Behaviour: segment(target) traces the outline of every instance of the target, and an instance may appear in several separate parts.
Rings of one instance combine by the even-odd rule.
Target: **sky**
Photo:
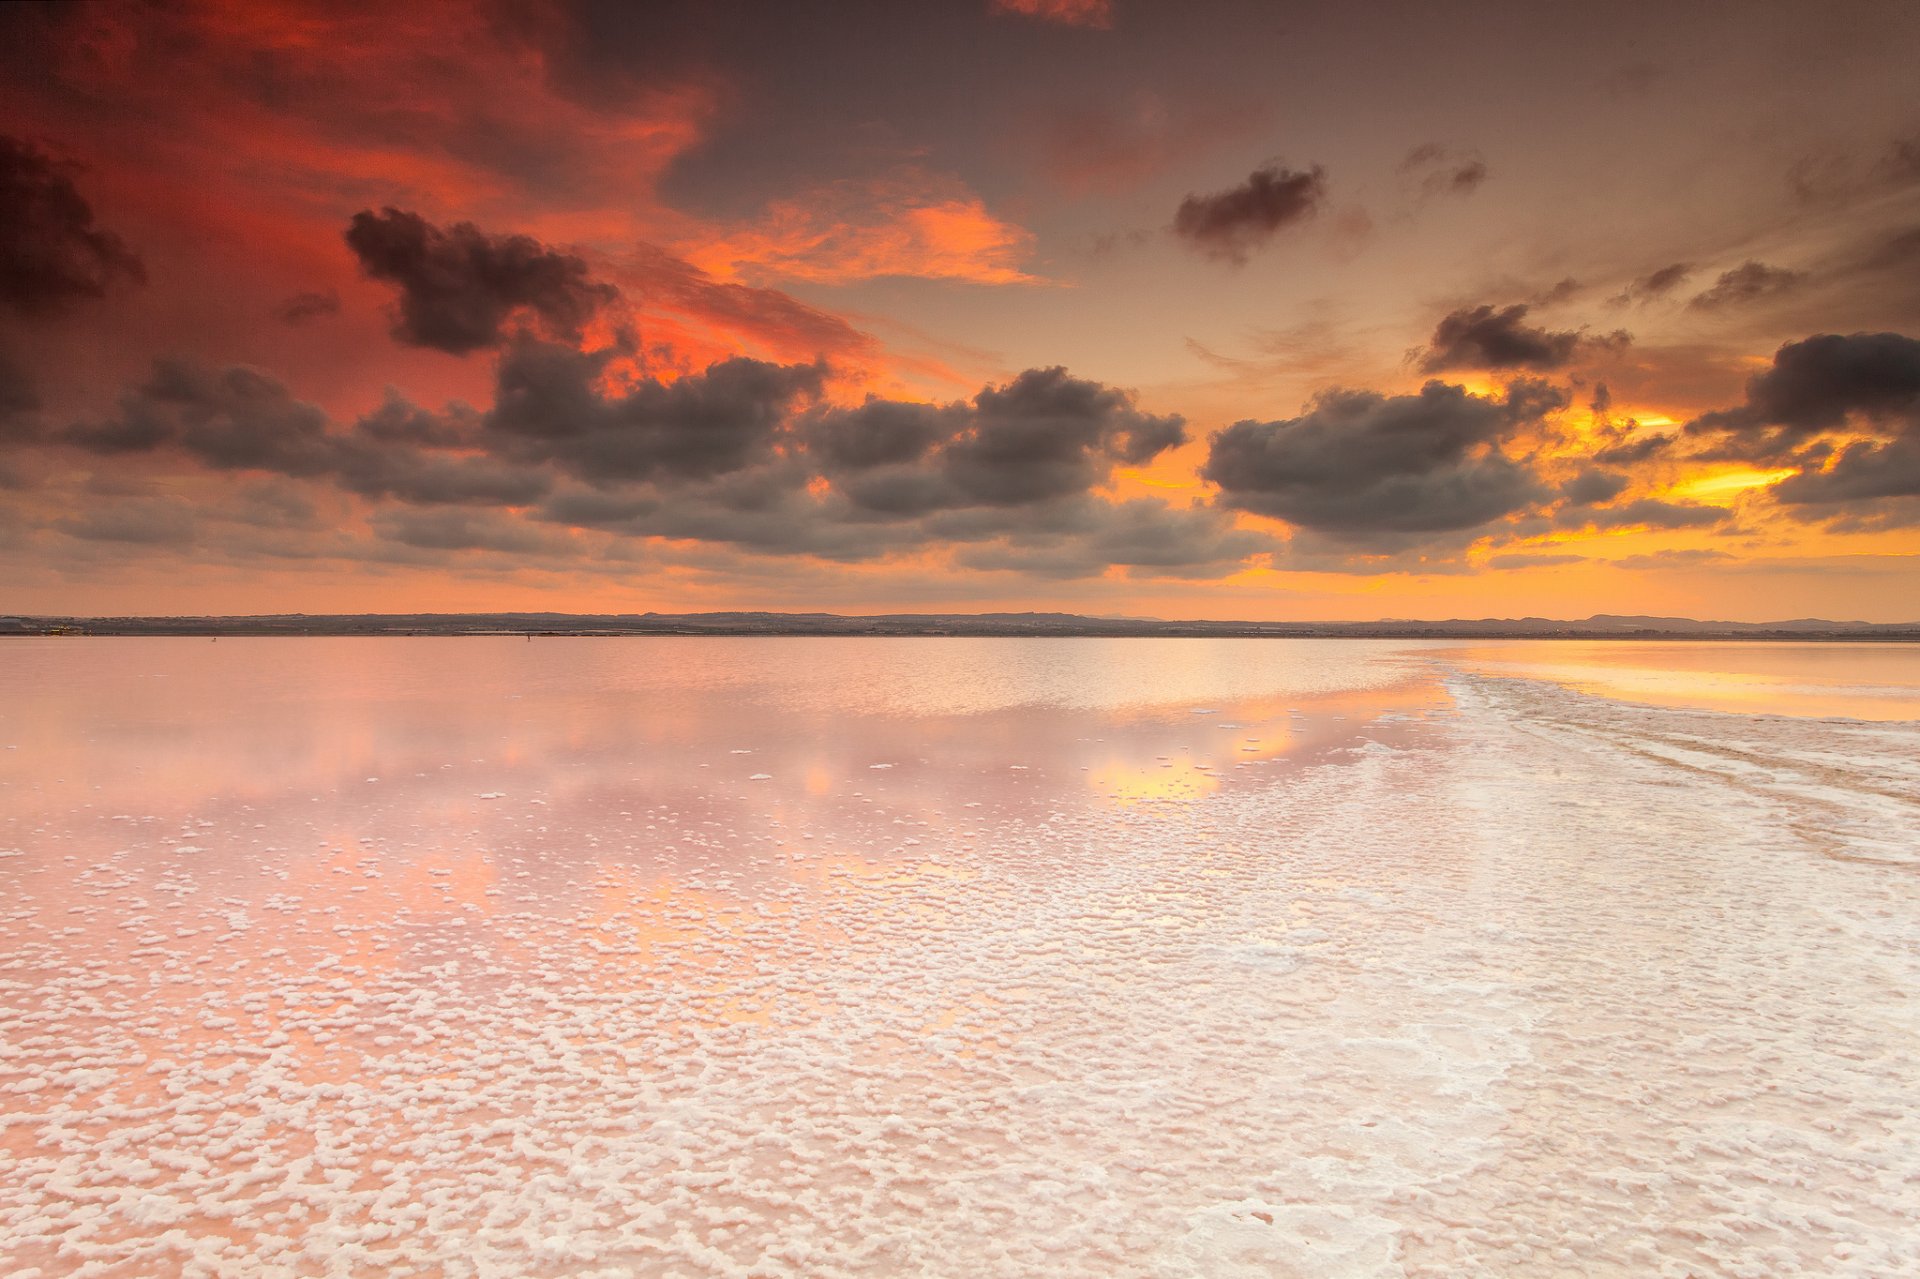
[[[1654,614],[1743,619],[1920,619],[1920,6],[1907,3],[1315,4],[1118,0],[367,4],[180,1],[0,7],[0,611],[18,614],[1021,610],[1266,620]]]

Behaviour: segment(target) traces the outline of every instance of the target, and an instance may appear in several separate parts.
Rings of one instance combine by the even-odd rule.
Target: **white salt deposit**
[[[778,645],[277,640],[201,646],[16,641],[0,678],[0,729],[24,746],[0,764],[0,981],[0,1267],[6,1275],[861,1276],[1884,1276],[1920,1273],[1920,726],[1653,709],[1429,660],[1422,645],[1183,648],[1235,682],[1112,711],[1103,692],[836,711],[806,691],[828,645]],[[1206,769],[1191,751],[1190,695],[1219,700],[1260,769]],[[750,722],[771,770],[745,788],[699,768]],[[929,686],[949,690],[1025,659],[1012,640],[997,668],[915,647]],[[918,761],[859,794],[840,781],[871,759]],[[340,702],[338,671],[401,691],[387,702]],[[1052,682],[1073,641],[1033,645]],[[713,653],[750,663],[721,680]],[[1334,651],[1342,672],[1298,670]],[[162,725],[178,751],[147,754]]]

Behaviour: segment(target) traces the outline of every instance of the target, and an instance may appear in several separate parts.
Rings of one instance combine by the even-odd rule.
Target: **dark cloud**
[[[1463,388],[1432,380],[1416,395],[1388,397],[1369,391],[1336,391],[1320,396],[1301,417],[1275,422],[1240,421],[1214,436],[1202,476],[1219,487],[1222,505],[1284,520],[1348,541],[1391,540],[1394,535],[1452,532],[1478,527],[1523,509],[1546,496],[1545,488],[1528,466],[1505,455],[1497,446],[1543,413],[1565,405],[1564,397],[1538,384],[1519,384],[1505,401],[1471,395]]]
[[[1558,281],[1533,297],[1532,304],[1543,308],[1552,307],[1570,299],[1580,293],[1583,287],[1579,281],[1571,277],[1567,277]]]
[[[526,506],[540,499],[552,488],[552,477],[541,471],[487,457],[436,454],[409,448],[373,447],[354,441],[342,441],[331,456],[331,470],[341,488],[369,498],[391,498],[405,503],[430,504]]]
[[[1554,517],[1558,528],[1611,529],[1641,527],[1664,530],[1709,527],[1723,523],[1731,514],[1728,509],[1694,504],[1674,503],[1652,498],[1645,498],[1615,506],[1567,506]]]
[[[1906,182],[1920,181],[1920,132],[1893,140],[1882,159],[1882,165],[1897,181]]]
[[[1769,492],[1779,501],[1792,505],[1823,505],[1839,503],[1873,503],[1882,499],[1920,497],[1920,433],[1888,441],[1857,441],[1841,448],[1824,469],[1809,468],[1774,485]]]
[[[293,295],[274,308],[273,314],[280,322],[293,326],[300,326],[318,319],[338,314],[341,308],[339,297],[333,290],[320,291],[304,291]]]
[[[158,359],[147,381],[122,395],[117,414],[103,423],[72,425],[60,435],[64,441],[96,454],[139,453],[175,444],[220,469],[262,469],[293,475],[312,475],[327,470],[326,416],[319,408],[296,400],[280,382],[257,370],[243,366],[214,369],[187,358]]]
[[[804,433],[822,466],[833,472],[857,472],[885,466],[918,463],[939,443],[959,433],[963,411],[951,407],[870,398],[858,408],[821,411],[804,424]]]
[[[1656,270],[1635,280],[1611,300],[1614,305],[1649,302],[1669,295],[1690,277],[1694,268],[1689,263],[1678,262]]]
[[[146,546],[183,546],[195,541],[196,524],[192,507],[180,499],[167,497],[123,499],[94,506],[76,515],[54,521],[52,527],[73,537],[84,540]]]
[[[460,355],[501,343],[508,318],[518,311],[532,312],[556,335],[577,340],[584,326],[619,294],[612,286],[591,281],[583,259],[546,248],[526,235],[493,236],[464,221],[442,229],[413,213],[390,208],[356,213],[344,237],[369,277],[400,286],[394,336],[404,342]]]
[[[1486,562],[1488,567],[1499,569],[1520,569],[1559,566],[1588,561],[1589,557],[1576,554],[1538,554],[1509,553],[1491,556]]]
[[[35,318],[58,315],[79,299],[103,297],[118,282],[145,283],[143,263],[116,234],[95,226],[91,207],[73,183],[74,166],[62,164],[27,142],[0,134],[0,272],[0,304],[21,315]]]
[[[847,408],[818,404],[826,368],[731,359],[668,383],[645,378],[609,387],[608,355],[521,336],[501,356],[492,407],[425,410],[392,393],[376,410],[343,427],[260,371],[165,359],[105,420],[68,427],[57,442],[101,455],[171,453],[219,470],[259,472],[321,483],[376,503],[371,522],[379,543],[421,551],[579,554],[581,544],[554,526],[632,537],[656,537],[849,562],[932,548],[968,547],[968,562],[1054,576],[1093,576],[1117,565],[1137,575],[1220,576],[1274,543],[1269,535],[1238,530],[1223,507],[1179,509],[1149,498],[1114,503],[1099,494],[1118,467],[1145,464],[1189,439],[1181,418],[1143,412],[1126,392],[1052,369],[1033,369],[957,403],[935,404],[877,399]],[[273,509],[261,508],[259,527],[290,528]],[[112,530],[75,528],[75,535],[105,539]]]
[[[457,509],[424,510],[403,508],[378,512],[370,522],[376,537],[418,549],[456,551],[477,550],[520,555],[530,554],[565,555],[576,551],[567,535],[517,519],[488,512]]]
[[[1429,197],[1448,194],[1467,195],[1478,189],[1491,176],[1488,167],[1476,153],[1455,151],[1436,143],[1426,143],[1412,149],[1400,164],[1400,172],[1417,177],[1423,193]]]
[[[0,348],[0,446],[32,440],[38,435],[39,425],[35,417],[42,404],[37,386],[25,369],[8,351]]]
[[[1094,494],[1119,465],[1143,464],[1187,439],[1181,419],[1144,413],[1121,391],[1073,377],[1058,368],[1027,371],[1004,385],[985,388],[969,401],[941,405],[870,398],[854,407],[815,406],[789,415],[746,467],[719,473],[568,489],[545,504],[542,520],[621,533],[729,543],[754,550],[852,561],[931,546],[969,545],[968,565],[1004,567],[1057,576],[1081,576],[1117,563],[1144,571],[1190,574],[1245,556],[1264,539],[1236,537],[1220,512],[1176,516],[1160,502],[1138,507],[1110,503]]]
[[[319,510],[304,488],[278,479],[249,484],[240,489],[222,512],[224,518],[250,527],[272,529],[317,529],[321,527]]]
[[[1193,579],[1218,578],[1239,571],[1248,556],[1275,551],[1277,544],[1270,536],[1236,528],[1227,512],[1199,504],[1180,509],[1150,498],[1114,503],[1089,501],[1078,504],[1063,530],[1054,536],[1032,536],[963,547],[955,559],[964,568],[1016,571],[1037,576],[1066,579],[1098,576],[1117,564],[1135,575],[1167,576]]]
[[[975,506],[1008,507],[1067,498],[1104,483],[1115,465],[1142,465],[1188,439],[1182,418],[1142,413],[1125,392],[1071,376],[1059,367],[1027,371],[1003,386],[985,388],[968,404],[936,406],[872,400],[855,409],[818,412],[804,424],[804,436],[827,474],[858,509],[900,515]]]
[[[432,418],[394,400],[362,422],[354,436],[333,432],[322,409],[297,399],[281,382],[258,370],[242,366],[215,369],[184,358],[159,359],[146,382],[122,395],[116,414],[103,422],[70,426],[57,437],[63,442],[100,455],[140,453],[172,448],[218,470],[252,470],[300,478],[330,477],[343,489],[370,497],[391,497],[406,501],[525,505],[551,487],[548,476],[487,457],[425,452],[415,445],[453,442],[451,434],[431,435],[425,428],[412,444],[399,443],[397,423],[404,419],[420,422]],[[437,418],[440,432],[460,414]]]
[[[1697,309],[1708,310],[1751,303],[1789,291],[1799,286],[1806,279],[1803,273],[1769,266],[1756,261],[1748,261],[1740,266],[1724,272],[1711,287],[1692,298],[1688,305]]]
[[[736,357],[670,383],[644,378],[620,395],[603,395],[598,386],[607,353],[586,353],[558,344],[522,340],[510,347],[500,362],[496,403],[486,419],[487,430],[502,438],[499,452],[520,462],[551,462],[565,472],[596,483],[653,479],[703,479],[743,469],[766,458],[791,411],[821,391],[826,372],[824,365],[781,365]]]
[[[966,497],[988,505],[1018,504],[1078,492],[1104,479],[1113,462],[1139,466],[1188,439],[1181,419],[1139,413],[1125,392],[1069,376],[1063,368],[1027,371],[1005,386],[984,389],[975,397],[969,428],[946,445],[941,459],[945,473]]]
[[[1669,451],[1674,444],[1674,436],[1654,434],[1646,434],[1627,438],[1599,449],[1592,454],[1592,460],[1603,465],[1630,466],[1638,464]]]
[[[1855,420],[1884,434],[1920,433],[1920,341],[1896,333],[1858,333],[1850,335],[1822,334],[1781,346],[1775,353],[1771,367],[1749,378],[1743,405],[1703,415],[1685,427],[1689,436],[1722,436],[1728,440],[1723,452],[1756,460],[1772,460],[1800,451],[1815,436],[1842,428]]]
[[[1738,557],[1727,552],[1709,548],[1664,549],[1663,551],[1627,556],[1611,561],[1612,566],[1638,570],[1686,568],[1733,561]]]
[[[1422,371],[1435,372],[1453,369],[1527,369],[1547,371],[1567,366],[1585,344],[1619,348],[1631,339],[1623,330],[1603,338],[1589,338],[1577,331],[1551,331],[1523,323],[1530,308],[1522,303],[1497,309],[1490,305],[1459,309],[1448,314],[1438,324],[1421,362]]]
[[[1242,184],[1206,195],[1189,195],[1178,208],[1172,226],[1174,233],[1208,256],[1241,265],[1283,227],[1310,217],[1324,202],[1326,191],[1324,170],[1319,166],[1299,172],[1271,164],[1254,171]]]
[[[1912,273],[1920,264],[1920,227],[1909,227],[1880,237],[1850,264],[1855,271],[1871,273],[1900,271]]]
[[[1561,485],[1560,492],[1569,502],[1579,505],[1592,505],[1610,501],[1624,491],[1631,481],[1626,475],[1590,467]]]

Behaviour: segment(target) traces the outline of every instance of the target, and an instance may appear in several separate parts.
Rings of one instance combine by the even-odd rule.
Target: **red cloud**
[[[1058,24],[1103,29],[1111,28],[1112,11],[1111,0],[990,0],[989,11],[993,13],[1012,13]]]
[[[888,276],[955,280],[983,284],[1021,284],[1037,282],[1020,268],[1034,237],[1023,228],[995,217],[978,197],[957,181],[910,168],[872,181],[834,183],[773,204],[759,224],[718,235],[685,251],[690,259],[720,279],[754,277],[837,283]]]

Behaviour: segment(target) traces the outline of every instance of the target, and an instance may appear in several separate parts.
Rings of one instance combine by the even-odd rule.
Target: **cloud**
[[[427,446],[478,443],[453,434],[435,436],[423,428],[411,441],[400,434],[398,423],[408,406],[391,403],[363,420],[351,435],[333,431],[323,410],[299,399],[269,374],[244,366],[216,368],[178,357],[158,360],[147,381],[121,395],[116,414],[102,422],[74,424],[58,434],[58,441],[98,455],[110,456],[177,450],[216,470],[265,472],[297,478],[330,478],[344,490],[375,498],[391,497],[410,502],[528,503],[550,487],[550,477],[483,456],[428,450]],[[428,419],[443,426],[445,417]]]
[[[1062,577],[1096,575],[1116,566],[1136,575],[1221,576],[1274,542],[1269,535],[1236,530],[1227,511],[1206,506],[1181,510],[1154,499],[1112,501],[1102,494],[1118,467],[1143,465],[1189,440],[1181,418],[1143,412],[1126,392],[1052,369],[1032,369],[963,401],[942,404],[873,398],[852,407],[820,403],[826,366],[729,359],[669,382],[609,377],[610,351],[591,352],[522,335],[501,353],[491,407],[424,409],[395,395],[353,424],[335,423],[261,370],[165,359],[103,420],[72,425],[54,442],[107,457],[135,454],[183,457],[215,470],[259,472],[324,484],[367,500],[377,541],[424,551],[577,554],[582,547],[554,526],[630,538],[662,538],[847,562],[966,548],[969,563]]]
[[[1112,24],[1111,0],[989,0],[988,11],[995,14],[1014,14],[1062,25],[1108,30]]]
[[[1579,505],[1591,505],[1610,501],[1626,489],[1630,482],[1628,476],[1589,467],[1561,485],[1560,492],[1569,502]]]
[[[1320,166],[1299,172],[1271,164],[1254,171],[1242,184],[1206,195],[1189,195],[1177,209],[1172,226],[1174,233],[1204,255],[1240,266],[1283,227],[1309,218],[1323,205],[1326,195],[1325,172]]]
[[[54,528],[80,540],[147,546],[183,547],[195,540],[196,530],[193,508],[181,499],[169,497],[142,497],[110,502],[53,522]]]
[[[1920,434],[1887,441],[1856,441],[1839,450],[1822,470],[1811,467],[1772,486],[1770,491],[1775,500],[1792,505],[1824,505],[1842,503],[1870,503],[1882,499],[1920,497]]]
[[[146,275],[142,262],[115,233],[95,226],[92,208],[73,183],[74,165],[60,163],[26,141],[0,134],[0,227],[0,304],[25,317],[42,318],[59,315],[80,299],[102,298],[115,283],[145,283]]]
[[[38,436],[39,425],[34,417],[42,406],[41,396],[33,378],[9,351],[0,348],[0,444],[25,442]]]
[[[1036,283],[1021,267],[1033,248],[1033,234],[994,215],[980,197],[956,179],[908,166],[877,178],[828,183],[771,204],[756,224],[708,238],[686,253],[695,264],[718,279],[772,278],[831,284],[890,277],[932,279],[996,285]]]
[[[1175,164],[1192,160],[1227,140],[1255,133],[1265,123],[1266,109],[1244,100],[1205,103],[1173,102],[1145,92],[1122,104],[1080,102],[1052,118],[1038,131],[1035,139],[1047,175],[1072,193],[1127,191]]]
[[[1743,405],[1705,414],[1686,426],[1688,435],[1732,434],[1758,446],[1764,436],[1768,441],[1759,451],[1764,456],[1818,434],[1839,429],[1856,417],[1878,428],[1910,432],[1920,428],[1920,341],[1896,333],[1821,334],[1783,345],[1774,354],[1771,367],[1749,378]]]
[[[698,266],[649,245],[639,245],[621,275],[652,310],[661,309],[697,320],[735,338],[764,346],[782,355],[806,359],[822,355],[867,356],[875,350],[875,341],[836,315],[813,308],[778,290],[717,280]]]
[[[1669,295],[1690,277],[1694,268],[1689,263],[1678,262],[1658,269],[1633,281],[1619,294],[1610,300],[1614,305],[1643,304]]]
[[[871,399],[858,408],[825,410],[805,421],[801,432],[827,475],[858,509],[899,515],[976,506],[1007,507],[1044,502],[1084,493],[1107,481],[1115,465],[1141,466],[1188,439],[1182,418],[1142,413],[1123,391],[1074,377],[1057,367],[1026,371],[1005,385],[983,388],[969,404],[940,407]]]
[[[1119,565],[1135,576],[1166,576],[1193,579],[1220,578],[1241,570],[1249,556],[1275,551],[1279,544],[1269,535],[1236,528],[1227,512],[1200,503],[1180,508],[1149,498],[1112,503],[1087,501],[1077,504],[1061,533],[963,547],[954,558],[963,567],[984,570],[1010,570],[1037,576],[1065,579],[1098,576]]]
[[[1672,502],[1651,498],[1643,498],[1616,506],[1599,507],[1576,505],[1565,506],[1555,516],[1555,526],[1565,529],[1613,529],[1641,527],[1666,530],[1707,527],[1721,524],[1732,515],[1726,508]]]
[[[1533,470],[1503,453],[1498,446],[1546,412],[1565,406],[1564,398],[1538,384],[1519,384],[1504,401],[1470,394],[1463,387],[1430,380],[1417,395],[1388,397],[1372,391],[1337,390],[1322,395],[1299,417],[1275,422],[1239,421],[1213,437],[1201,476],[1219,487],[1222,505],[1283,520],[1355,544],[1400,542],[1408,535],[1432,535],[1476,528],[1523,509],[1548,495]]]
[[[1475,191],[1491,176],[1488,167],[1476,152],[1457,151],[1432,142],[1413,148],[1402,161],[1399,171],[1418,180],[1423,195],[1429,198],[1442,195],[1467,195]]]
[[[1560,566],[1588,561],[1589,557],[1576,554],[1537,554],[1510,553],[1491,556],[1486,562],[1487,566],[1496,569],[1521,569]]]
[[[378,511],[371,522],[376,537],[419,549],[457,551],[480,550],[517,555],[564,555],[576,553],[578,549],[564,533],[493,513],[458,509],[400,509]]]
[[[1522,323],[1530,308],[1522,303],[1498,309],[1490,305],[1458,309],[1440,319],[1420,365],[1423,371],[1436,372],[1453,369],[1527,369],[1547,371],[1567,366],[1585,344],[1617,349],[1632,339],[1622,330],[1603,338],[1589,338],[1578,331],[1551,331]]]
[[[591,281],[583,259],[551,250],[524,235],[493,236],[464,221],[442,229],[413,213],[388,207],[377,213],[362,210],[354,216],[344,237],[368,276],[400,287],[394,336],[402,342],[460,355],[501,343],[509,316],[526,310],[536,316],[556,335],[578,341],[584,326],[619,294],[612,286]]]
[[[274,308],[274,317],[285,324],[297,327],[321,318],[337,315],[341,308],[340,299],[334,290],[319,291],[305,291],[294,294]]]
[[[220,469],[263,469],[291,475],[315,475],[328,469],[327,417],[318,407],[295,400],[281,383],[264,373],[242,365],[217,370],[187,358],[158,359],[147,381],[121,395],[117,414],[103,423],[70,425],[60,436],[61,440],[100,455],[142,453],[175,444]]]
[[[1743,404],[1703,415],[1685,426],[1687,436],[1714,441],[1700,456],[1799,467],[1800,472],[1768,487],[1770,498],[1808,518],[1844,521],[1859,529],[1908,526],[1920,520],[1920,431],[1920,341],[1896,333],[1858,333],[1850,335],[1821,334],[1781,346],[1767,369],[1750,377]]]
[[[1806,279],[1803,273],[1769,266],[1756,261],[1748,261],[1740,266],[1724,272],[1711,287],[1692,298],[1688,305],[1694,309],[1707,310],[1743,305],[1782,294],[1798,287]]]
[[[1684,549],[1669,549],[1650,553],[1631,555],[1608,561],[1610,566],[1637,570],[1687,568],[1735,561],[1737,557],[1722,550],[1707,548],[1688,548]]]
[[[610,352],[584,352],[560,344],[521,340],[506,350],[498,371],[496,401],[485,422],[498,453],[521,463],[553,463],[562,471],[596,483],[653,479],[703,479],[743,469],[767,456],[787,415],[798,403],[819,395],[827,371],[823,365],[780,365],[738,357],[713,364],[705,372],[666,383],[648,377],[620,394],[603,395],[597,387]]]

